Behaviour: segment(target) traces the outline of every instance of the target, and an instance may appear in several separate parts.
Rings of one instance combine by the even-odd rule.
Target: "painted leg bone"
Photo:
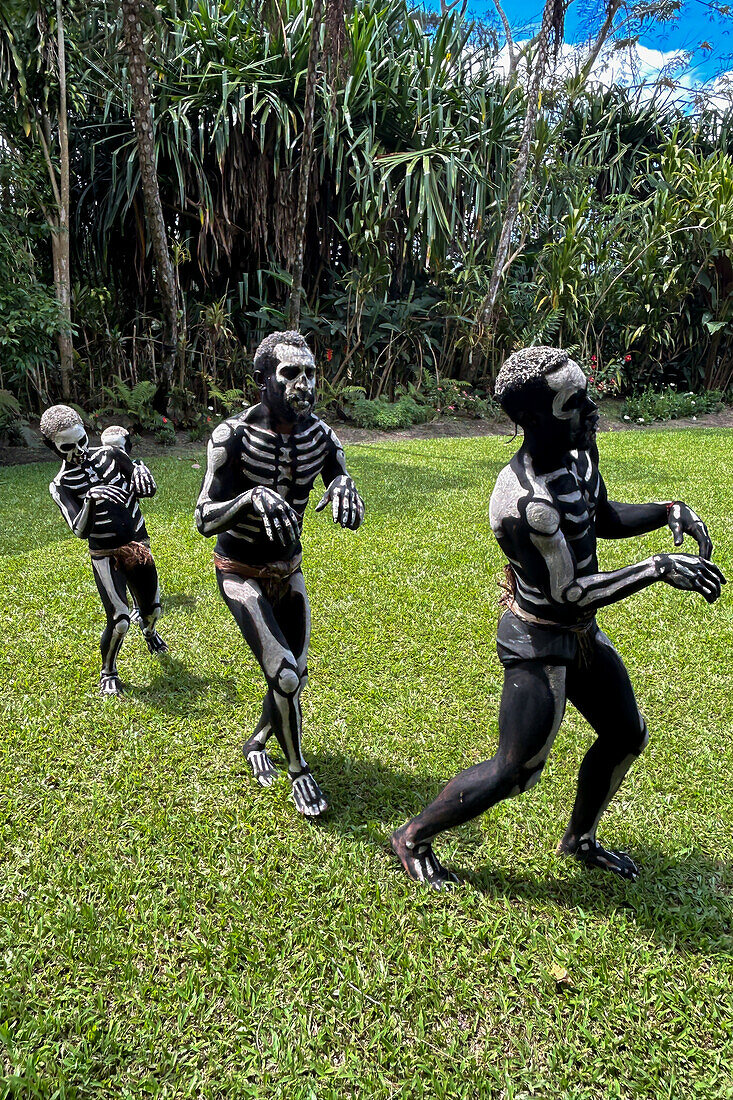
[[[92,559],[93,573],[106,615],[106,624],[100,640],[100,648],[102,659],[99,690],[104,697],[122,695],[122,686],[117,673],[117,657],[130,625],[130,617],[126,591],[126,583],[124,575],[108,558]]]
[[[222,594],[263,672],[268,686],[260,722],[254,734],[244,745],[244,754],[256,780],[262,786],[271,786],[278,773],[264,746],[270,734],[274,734],[286,758],[294,803],[298,812],[308,817],[317,817],[327,809],[327,802],[301,753],[301,736],[302,720],[300,696],[307,679],[307,647],[309,639],[309,612],[302,573],[287,579],[289,598],[282,600],[278,618],[259,581],[230,574],[218,575]]]
[[[157,631],[156,625],[161,613],[161,600],[156,565],[151,561],[149,564],[137,565],[128,571],[127,581],[135,603],[130,621],[138,623],[149,652],[154,656],[168,651],[167,644]]]

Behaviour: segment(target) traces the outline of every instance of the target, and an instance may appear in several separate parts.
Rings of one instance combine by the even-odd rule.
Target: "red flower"
[[[329,363],[332,360],[333,352],[331,348],[326,349],[326,358]]]
[[[632,358],[631,354],[626,354],[624,358],[624,362],[630,362]]]
[[[166,417],[163,417],[162,420],[164,424],[168,422]]]
[[[590,358],[591,363],[595,364],[597,361],[597,359],[595,355],[592,355]]]

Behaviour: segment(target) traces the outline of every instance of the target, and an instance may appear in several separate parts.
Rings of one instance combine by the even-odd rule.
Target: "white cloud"
[[[635,43],[620,49],[615,49],[612,44],[607,44],[596,59],[590,74],[590,82],[601,87],[621,86],[636,89],[642,99],[648,99],[662,91],[666,99],[683,105],[694,100],[703,100],[709,105],[722,109],[733,104],[733,71],[721,74],[713,81],[705,82],[697,80],[689,67],[690,55],[682,50],[660,51]],[[588,55],[588,46],[563,42],[560,48],[555,72],[562,78],[572,75],[583,65]],[[509,51],[505,44],[495,59],[494,70],[507,75],[509,68]],[[515,50],[527,46],[525,40],[515,44]],[[520,61],[519,70],[527,67]]]

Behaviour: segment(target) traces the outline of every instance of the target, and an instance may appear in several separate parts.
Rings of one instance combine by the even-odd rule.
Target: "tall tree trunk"
[[[532,139],[538,112],[542,81],[546,70],[550,47],[550,37],[554,26],[558,34],[558,23],[564,13],[563,0],[546,0],[528,92],[526,112],[511,184],[493,266],[488,293],[480,309],[479,322],[487,327],[492,323],[500,284],[508,254],[528,165]]]
[[[163,412],[170,388],[178,340],[178,325],[176,280],[170,256],[157,176],[153,122],[146,56],[144,47],[141,5],[138,0],[122,0],[124,42],[132,93],[134,124],[137,142],[147,230],[151,238],[158,285],[163,313],[163,384],[157,396],[157,405]]]
[[[489,291],[479,311],[479,322],[487,327],[492,324],[500,283],[512,260],[507,260],[511,238],[528,164],[531,141],[539,108],[541,84],[547,66],[550,36],[554,28],[558,43],[562,36],[562,23],[567,5],[561,0],[547,0],[538,41],[538,50],[531,82],[526,115],[506,210],[491,276]],[[580,72],[579,88],[583,87],[613,26],[615,16],[622,4],[622,0],[606,0],[606,16]],[[504,25],[511,61],[508,79],[512,77],[517,60],[509,24],[498,0],[493,0]]]
[[[304,264],[305,241],[308,206],[309,181],[313,159],[313,139],[316,83],[320,54],[320,37],[324,0],[314,0],[309,47],[304,110],[304,123],[300,163],[298,196],[294,239],[295,251],[289,307],[289,324],[291,329],[298,329],[300,322]]]
[[[71,329],[71,284],[69,228],[70,218],[70,177],[66,78],[65,45],[62,5],[61,0],[56,0],[59,95],[58,127],[59,133],[59,158],[60,162],[58,216],[52,239],[55,290],[61,313],[63,325],[58,334],[58,341],[63,399],[69,399],[71,395],[70,380],[73,367],[73,343]]]

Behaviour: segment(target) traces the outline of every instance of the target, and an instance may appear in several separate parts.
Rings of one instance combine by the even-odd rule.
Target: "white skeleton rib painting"
[[[356,531],[364,518],[364,505],[347,471],[342,446],[333,431],[314,415],[316,364],[304,338],[296,332],[279,332],[264,338],[254,357],[254,374],[262,400],[214,428],[208,447],[207,468],[196,509],[196,526],[204,536],[217,536],[214,558],[220,592],[261,668],[267,687],[260,719],[242,750],[255,779],[263,788],[273,785],[278,773],[266,745],[273,733],[285,757],[295,806],[306,817],[317,817],[327,809],[327,802],[301,751],[301,694],[307,682],[307,660],[310,632],[310,609],[301,567],[302,558],[301,533],[303,518],[316,478],[322,477],[326,490],[315,510],[330,508],[334,522]]]
[[[497,649],[505,674],[499,714],[499,743],[495,756],[456,775],[430,805],[392,835],[392,848],[409,877],[438,889],[448,888],[458,880],[435,856],[431,842],[439,833],[470,820],[503,799],[521,794],[539,782],[569,699],[595,731],[596,739],[581,762],[574,808],[557,852],[633,881],[639,870],[628,854],[604,848],[595,836],[600,820],[632,764],[647,744],[648,732],[622,659],[596,621],[596,611],[660,580],[678,589],[700,593],[710,604],[719,598],[725,577],[711,560],[713,547],[704,522],[683,501],[637,504],[610,501],[601,475],[595,436],[599,416],[582,369],[560,349],[534,347],[515,353],[502,365],[495,392],[506,413],[524,430],[522,446],[497,478],[488,511],[492,530],[507,560],[505,607],[498,629]],[[644,534],[668,525],[678,548],[687,534],[697,542],[697,554],[661,553],[611,572],[599,571],[596,538],[615,539]]]
[[[155,627],[161,612],[158,576],[138,498],[154,496],[157,487],[150,471],[141,461],[132,461],[129,433],[123,427],[109,427],[102,435],[102,447],[90,450],[88,437],[79,414],[67,405],[56,405],[46,410],[41,420],[41,431],[46,445],[63,460],[61,468],[49,487],[50,493],[74,535],[88,541],[94,577],[106,616],[106,624],[100,642],[102,661],[99,686],[102,696],[116,696],[123,693],[117,667],[117,657],[132,620],[138,623],[149,651],[157,655],[168,648]],[[131,613],[127,596],[128,588],[136,605]]]

